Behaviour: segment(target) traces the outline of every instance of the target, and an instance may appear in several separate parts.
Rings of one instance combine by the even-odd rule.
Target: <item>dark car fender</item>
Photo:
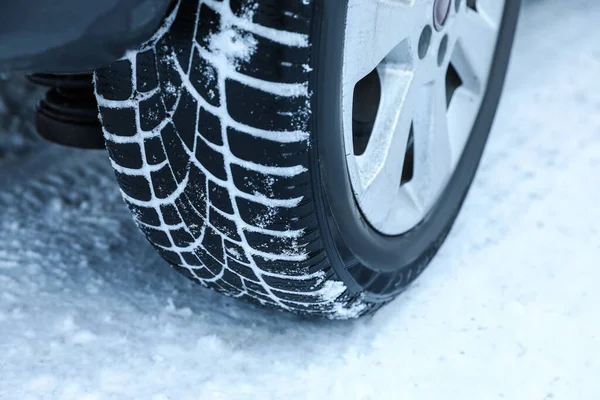
[[[126,51],[137,47],[146,40],[158,29],[171,2],[167,0],[22,0],[0,2],[0,72],[20,71],[25,72],[49,72],[56,73],[89,71],[107,64],[122,57]]]

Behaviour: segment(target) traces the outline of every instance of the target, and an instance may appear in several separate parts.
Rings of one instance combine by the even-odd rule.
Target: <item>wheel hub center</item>
[[[434,25],[438,31],[443,27],[447,20],[450,12],[450,8],[451,0],[435,0],[434,7],[434,16],[433,14],[434,21]]]

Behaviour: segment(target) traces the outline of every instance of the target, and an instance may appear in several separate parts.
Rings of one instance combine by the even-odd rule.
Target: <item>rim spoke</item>
[[[418,93],[413,82],[413,74],[408,72],[388,67],[380,69],[382,85],[385,89],[382,94],[382,102],[383,106],[380,110],[382,117],[378,119],[373,129],[373,134],[366,151],[362,156],[356,158],[362,181],[362,187],[359,199],[362,207],[369,210],[370,218],[383,222],[390,219],[398,219],[400,224],[403,220],[408,222],[420,217],[422,206],[410,193],[401,190],[401,181],[410,131]],[[381,203],[388,204],[399,202],[403,206],[397,210],[403,211],[402,215],[397,212],[390,213],[390,208],[381,207]]]
[[[410,189],[406,187],[394,186],[395,190],[391,190],[389,185],[390,181],[386,179],[384,175],[379,175],[368,190],[362,197],[363,201],[361,208],[369,217],[369,222],[376,226],[383,226],[383,224],[390,224],[403,231],[408,231],[422,219],[424,214],[424,207],[418,200]],[[389,196],[393,196],[393,203],[395,207],[392,208],[385,206],[385,202],[389,201]],[[385,197],[381,197],[383,193],[388,193]]]
[[[444,82],[439,80],[426,85],[423,89],[421,95],[419,118],[415,118],[414,126],[415,142],[415,175],[410,187],[419,202],[429,207],[435,200],[451,175],[454,160],[450,133],[448,124],[447,109],[445,98],[446,91]]]
[[[495,49],[495,45],[497,36],[497,29],[481,14],[468,9],[460,14],[458,25],[458,38],[454,52],[452,57],[452,61],[465,86],[476,93],[481,94],[483,90],[483,86],[488,78],[490,66]]]
[[[439,80],[434,83],[432,91],[432,110],[430,122],[432,126],[431,160],[433,180],[432,190],[438,192],[449,178],[452,171],[452,167],[454,162],[454,155],[452,149],[452,139],[448,124],[448,119],[446,99],[446,90],[445,81]],[[439,193],[432,193],[436,198]]]
[[[448,127],[450,134],[453,159],[453,167],[457,164],[471,133],[471,130],[478,113],[478,97],[470,91],[460,86],[454,93],[448,112]]]
[[[392,57],[393,63],[411,65],[413,56],[413,43],[418,37],[411,36],[416,31],[420,31],[419,25],[423,19],[418,15],[428,11],[425,5],[429,2],[419,1],[413,2],[382,0],[353,0],[349,6],[348,11],[348,20],[355,21],[354,29],[348,31],[345,40],[345,47],[355,54],[347,54],[344,73],[346,84],[353,85],[372,71],[387,57]]]
[[[502,19],[504,7],[505,6],[504,2],[496,0],[478,0],[477,6],[477,10],[486,17],[491,24],[496,28],[499,27]]]
[[[380,117],[376,121],[365,153],[361,156],[357,157],[357,161],[363,181],[363,188],[367,187],[374,178],[384,170],[386,176],[400,183],[404,161],[410,130],[411,121],[414,108],[415,96],[412,73],[394,68],[390,66],[384,66],[379,68],[382,90],[379,113]]]

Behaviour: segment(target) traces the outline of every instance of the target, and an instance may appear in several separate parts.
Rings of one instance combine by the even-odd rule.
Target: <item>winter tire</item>
[[[332,318],[352,318],[371,312],[395,297],[421,273],[442,244],[455,219],[474,176],[497,108],[511,49],[519,8],[519,0],[417,0],[412,2],[376,0],[180,0],[169,13],[162,28],[146,44],[106,68],[96,71],[95,82],[99,112],[110,157],[124,198],[141,230],[166,260],[187,277],[223,293],[289,311]]]

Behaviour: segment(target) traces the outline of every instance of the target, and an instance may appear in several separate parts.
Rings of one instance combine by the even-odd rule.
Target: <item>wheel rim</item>
[[[366,220],[378,231],[387,235],[400,235],[416,227],[432,210],[451,177],[461,157],[481,105],[486,89],[506,0],[349,0],[344,49],[343,86],[343,127],[348,169],[355,198]]]

